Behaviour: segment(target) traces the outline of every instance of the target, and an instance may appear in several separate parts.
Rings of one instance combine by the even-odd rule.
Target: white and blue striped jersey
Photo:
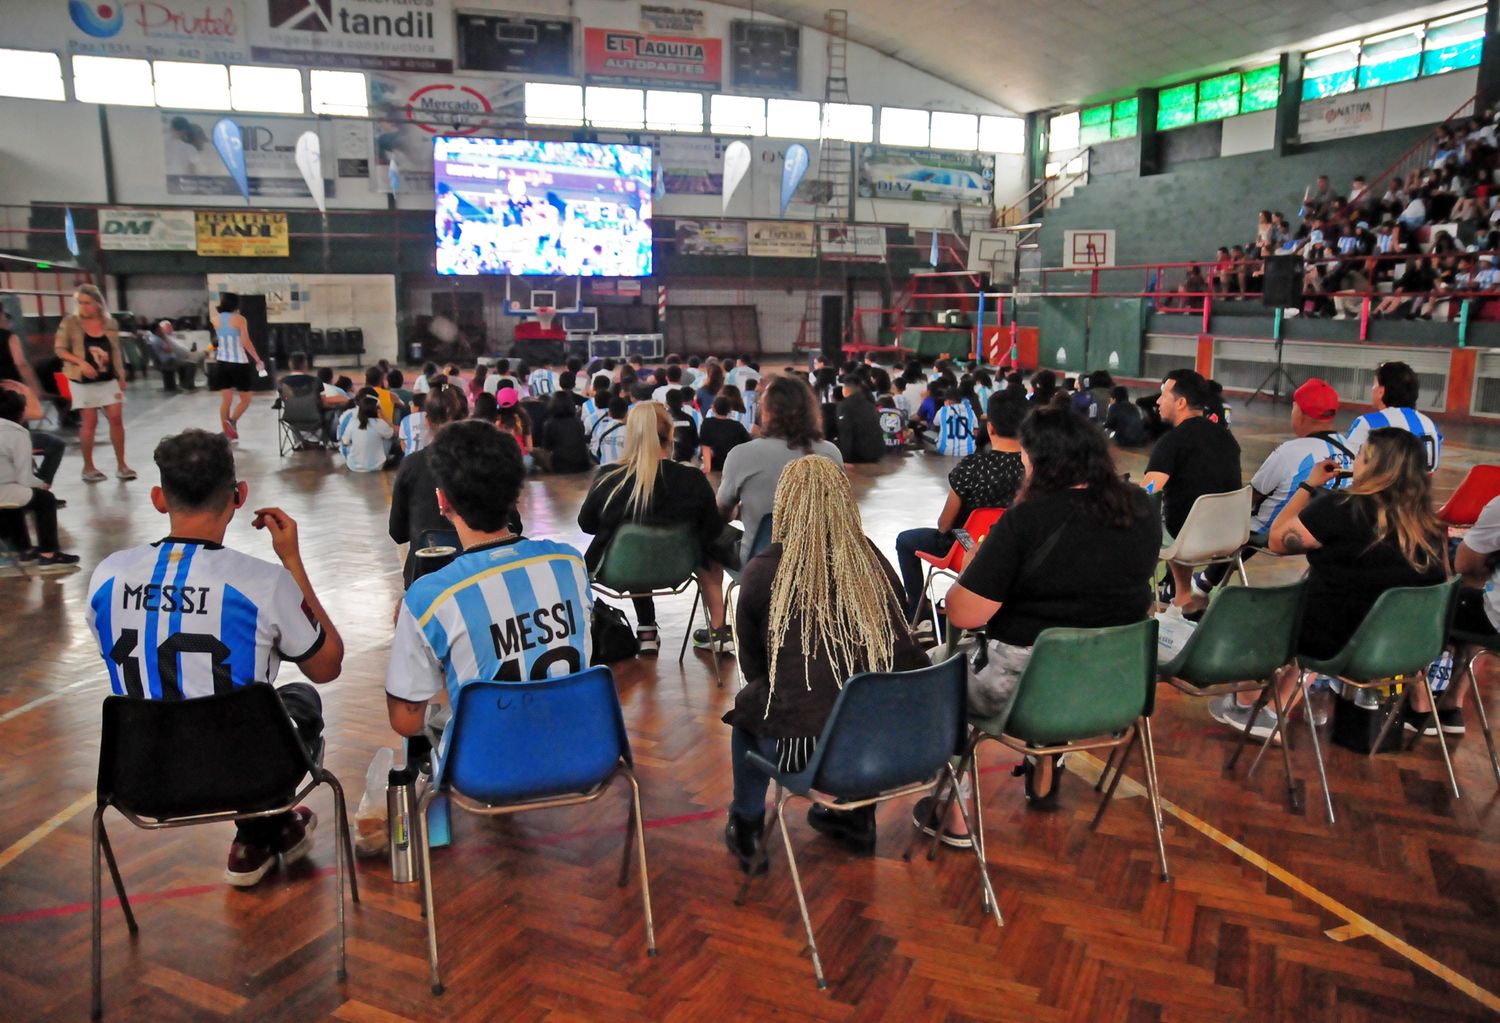
[[[1337,445],[1353,450],[1347,439],[1335,432],[1327,432],[1288,440],[1273,450],[1253,476],[1250,484],[1257,493],[1267,495],[1251,519],[1251,532],[1266,532],[1316,465],[1333,460],[1342,472],[1352,470],[1353,458]]]
[[[274,682],[281,660],[300,662],[317,652],[326,638],[290,573],[283,567],[209,542],[171,538],[111,554],[96,568],[90,582],[87,621],[94,632],[115,694],[161,699],[180,699],[211,695],[256,682]]]
[[[409,414],[400,421],[399,433],[404,452],[408,455],[420,450],[425,447],[429,439],[427,422],[425,412],[416,411]]]
[[[234,327],[232,322],[234,313],[219,311],[216,331],[217,345],[215,357],[218,362],[231,363],[248,363],[250,359],[243,342],[240,331]]]
[[[340,413],[335,425],[334,436],[340,439],[339,451],[341,455],[347,458],[350,450],[350,446],[342,442],[346,427],[357,416],[357,409],[349,408]]]
[[[446,689],[450,698],[461,683],[473,680],[529,681],[572,674],[588,666],[591,652],[591,590],[583,558],[574,547],[552,541],[518,538],[470,548],[443,569],[417,579],[406,593],[399,611],[385,691],[399,699],[424,703]]]
[[[948,456],[961,457],[973,454],[976,450],[978,426],[977,417],[967,401],[960,401],[943,405],[936,415],[934,426],[936,433],[935,444],[937,453]]]
[[[1437,427],[1428,416],[1412,408],[1391,407],[1361,415],[1354,420],[1348,432],[1348,447],[1357,455],[1371,430],[1392,427],[1406,430],[1421,440],[1426,451],[1429,471],[1434,473],[1439,466],[1443,438]]]
[[[539,368],[531,372],[527,379],[527,385],[531,398],[542,398],[550,396],[557,388],[557,374],[544,368]]]
[[[607,416],[598,420],[590,437],[590,446],[599,464],[603,465],[619,461],[623,457],[626,433],[624,420],[616,420]]]

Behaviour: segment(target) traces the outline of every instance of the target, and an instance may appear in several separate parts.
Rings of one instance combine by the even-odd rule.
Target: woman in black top
[[[1151,583],[1161,542],[1161,526],[1148,497],[1116,474],[1103,433],[1068,407],[1035,409],[1021,424],[1020,441],[1027,477],[1019,497],[968,559],[964,573],[947,595],[948,622],[963,629],[986,628],[987,686],[979,690],[971,677],[970,705],[975,714],[988,715],[1005,711],[1039,633],[1050,627],[1098,628],[1139,622],[1149,614],[1152,602]],[[1026,764],[1028,806],[1049,809],[1055,806],[1057,784],[1053,757]],[[950,832],[962,828],[962,818],[955,811],[947,822]]]
[[[698,578],[713,628],[694,631],[695,646],[733,653],[733,638],[724,618],[721,539],[725,525],[706,477],[695,468],[671,460],[672,424],[663,404],[649,401],[633,405],[625,420],[626,437],[622,459],[599,469],[577,517],[580,528],[593,536],[584,557],[591,573],[598,569],[618,527],[626,522],[658,525],[691,524],[699,546]],[[649,597],[633,598],[638,620],[637,634],[643,654],[655,655],[659,650],[654,601]]]
[[[809,454],[786,465],[775,491],[772,544],[745,566],[736,614],[741,672],[746,682],[723,720],[732,726],[733,799],[726,828],[726,842],[746,872],[759,866],[767,777],[747,764],[746,753],[754,749],[790,772],[805,768],[844,682],[858,672],[914,670],[928,664],[906,625],[894,571],[865,536],[846,473],[831,459]],[[875,836],[874,807],[841,813],[814,806],[807,815],[810,825],[864,854],[873,851]]]
[[[538,443],[550,452],[551,470],[558,473],[577,473],[591,468],[592,460],[588,451],[586,429],[576,410],[574,396],[570,389],[560,389],[551,396],[548,408],[548,416],[543,422]]]
[[[734,400],[729,394],[721,392],[714,402],[711,416],[706,418],[698,435],[702,450],[702,470],[706,474],[722,467],[725,459],[734,448],[751,440],[745,427],[735,416]]]
[[[837,424],[836,441],[846,463],[876,463],[885,454],[885,437],[880,425],[879,413],[871,396],[864,375],[857,371],[846,375],[842,381],[842,399],[836,406]]]

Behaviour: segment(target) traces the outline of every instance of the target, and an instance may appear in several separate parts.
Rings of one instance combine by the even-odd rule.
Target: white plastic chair
[[[1234,566],[1243,584],[1249,586],[1241,552],[1249,538],[1252,496],[1252,487],[1248,485],[1237,491],[1202,495],[1195,500],[1181,529],[1171,543],[1161,549],[1159,559],[1164,562],[1181,564],[1194,568],[1215,564],[1230,564]]]

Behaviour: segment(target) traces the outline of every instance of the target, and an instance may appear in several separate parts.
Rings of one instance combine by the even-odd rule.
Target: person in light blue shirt
[[[934,422],[935,434],[935,449],[938,454],[951,457],[964,457],[971,454],[976,450],[979,425],[977,417],[968,401],[954,391],[950,391],[945,395],[943,407],[938,411]]]
[[[1353,422],[1347,434],[1349,450],[1357,456],[1372,430],[1393,426],[1411,433],[1420,440],[1426,453],[1429,472],[1435,472],[1440,464],[1443,437],[1433,420],[1415,408],[1419,397],[1419,380],[1414,370],[1405,362],[1386,362],[1378,365],[1371,391],[1371,400],[1377,410],[1357,417]]]
[[[388,447],[394,432],[389,423],[379,417],[379,398],[372,392],[362,394],[355,409],[346,412],[340,421],[338,441],[347,467],[354,472],[371,472],[380,470],[385,464],[389,454]]]

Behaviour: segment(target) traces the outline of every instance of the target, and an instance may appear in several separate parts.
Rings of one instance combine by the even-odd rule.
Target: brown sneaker
[[[275,851],[281,855],[284,864],[289,865],[305,857],[312,849],[317,818],[314,812],[306,806],[299,806],[292,811],[293,820],[284,826]]]
[[[231,844],[225,875],[225,880],[229,885],[242,888],[254,887],[276,864],[276,853],[269,849],[238,842]]]

